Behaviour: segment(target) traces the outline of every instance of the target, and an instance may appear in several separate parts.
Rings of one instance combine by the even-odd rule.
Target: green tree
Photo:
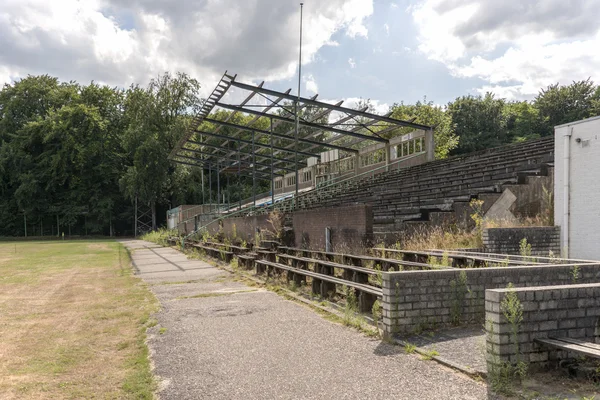
[[[588,80],[576,81],[569,85],[565,85],[553,84],[540,91],[534,102],[534,107],[538,110],[543,126],[542,135],[552,135],[554,126],[595,116],[600,114],[600,87],[595,86],[593,81]]]
[[[147,89],[134,86],[127,90],[124,115],[126,127],[124,141],[125,155],[129,162],[127,169],[119,181],[119,185],[126,198],[149,205],[152,210],[152,226],[156,229],[156,203],[167,203],[177,189],[172,184],[176,181],[171,179],[176,168],[171,168],[167,159],[169,152],[183,135],[191,122],[190,113],[196,113],[200,103],[199,95],[200,83],[182,72],[173,76],[167,73],[151,81]]]
[[[486,96],[474,96],[470,95],[457,98],[456,100],[448,105],[447,111],[450,116],[453,129],[460,138],[459,144],[450,154],[464,154],[498,146],[508,142],[508,138],[505,121],[503,114],[505,103],[504,99],[496,99],[492,93],[486,93]]]
[[[533,106],[533,104],[527,101],[511,101],[513,102],[506,102],[502,112],[506,129],[507,140],[511,142],[520,142],[532,139],[539,138],[543,132],[542,121],[539,115],[538,109]]]
[[[452,150],[458,146],[459,138],[455,133],[449,116],[441,106],[434,105],[432,101],[428,101],[424,98],[423,102],[419,101],[412,105],[401,103],[394,104],[391,109],[392,113],[392,118],[400,119],[430,126],[434,129],[435,155],[436,159],[446,158]]]

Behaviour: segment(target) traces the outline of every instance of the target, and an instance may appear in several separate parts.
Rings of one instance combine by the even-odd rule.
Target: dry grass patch
[[[458,229],[452,229],[445,230],[444,228],[436,226],[414,232],[409,238],[405,240],[398,246],[402,249],[409,250],[442,249],[470,248],[474,248],[478,247],[477,238],[477,233]]]
[[[132,276],[130,262],[126,252],[118,242],[65,241],[61,242],[19,242],[15,254],[14,243],[0,243],[0,257],[11,256],[10,260],[0,265],[0,390],[0,399],[38,398],[67,399],[74,398],[152,398],[155,385],[151,372],[145,340],[146,323],[151,312],[157,310],[157,301],[140,280]]]

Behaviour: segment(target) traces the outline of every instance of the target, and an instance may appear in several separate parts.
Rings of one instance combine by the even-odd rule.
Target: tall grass
[[[411,235],[406,238],[400,246],[402,249],[409,250],[442,249],[473,248],[478,247],[478,242],[477,232],[471,232],[459,229],[448,231],[441,227],[433,227],[416,231]]]
[[[168,246],[167,238],[179,236],[178,230],[172,229],[161,228],[159,229],[145,234],[140,237],[143,240],[149,241],[158,244],[162,246]]]

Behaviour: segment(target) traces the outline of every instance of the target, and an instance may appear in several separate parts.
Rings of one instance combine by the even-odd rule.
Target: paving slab
[[[452,365],[454,365],[467,372],[478,374],[484,377],[487,373],[486,354],[486,339],[485,332],[482,327],[460,327],[447,329],[434,332],[417,335],[401,338],[402,340],[415,345],[420,349],[426,351],[436,351],[442,359]]]
[[[149,345],[155,373],[161,381],[160,399],[470,399],[488,399],[487,386],[434,362],[421,360],[416,354],[404,354],[403,349],[366,336],[352,329],[326,320],[305,306],[285,299],[277,294],[236,282],[230,274],[199,260],[189,263],[172,261],[182,254],[174,249],[157,250],[147,242],[132,240],[123,242],[129,247],[141,278],[147,281],[161,303],[161,311],[156,315],[158,325],[150,330]],[[137,263],[137,256],[148,258],[148,253],[156,255],[156,263],[161,264],[159,255],[165,258],[163,272],[153,272],[154,267]],[[181,267],[173,267],[170,261]]]

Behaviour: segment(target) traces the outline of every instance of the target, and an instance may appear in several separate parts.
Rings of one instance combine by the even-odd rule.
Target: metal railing
[[[183,238],[187,239],[204,230],[211,225],[230,217],[247,215],[258,209],[263,213],[270,209],[276,210],[278,205],[280,208],[284,203],[289,202],[293,203],[290,212],[296,208],[300,199],[306,196],[313,195],[317,195],[335,186],[350,182],[355,180],[357,181],[370,176],[373,180],[376,172],[384,170],[391,172],[393,167],[398,171],[413,166],[401,166],[402,163],[427,153],[424,151],[401,158],[382,166],[370,170],[365,172],[338,180],[329,181],[325,184],[314,189],[300,194],[296,197],[292,197],[291,199],[287,199],[279,203],[246,207],[234,212],[228,213],[200,227]],[[186,219],[183,223],[190,221]]]

